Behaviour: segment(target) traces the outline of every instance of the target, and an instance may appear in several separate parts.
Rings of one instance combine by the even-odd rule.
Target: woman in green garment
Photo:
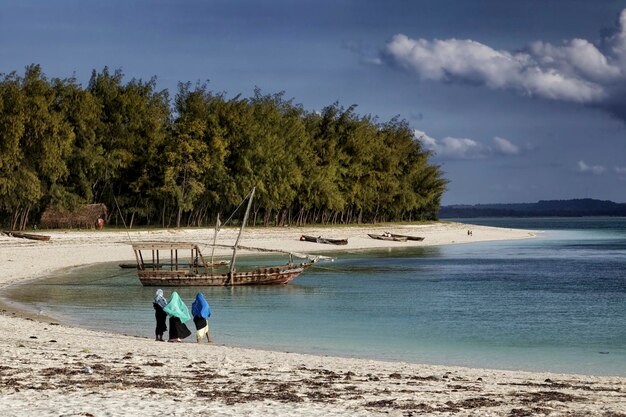
[[[180,297],[177,292],[174,291],[171,296],[170,301],[163,309],[170,317],[169,330],[169,342],[180,342],[191,334],[191,332],[184,323],[191,319],[188,308]]]

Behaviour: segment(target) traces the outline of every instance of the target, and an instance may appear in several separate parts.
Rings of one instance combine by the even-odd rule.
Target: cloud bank
[[[438,140],[429,136],[425,132],[418,130],[414,130],[414,137],[421,142],[425,149],[432,152],[440,159],[451,159],[455,160],[464,159],[481,159],[499,156],[508,156],[517,155],[521,152],[520,148],[512,143],[508,140],[500,137],[494,137],[491,145],[486,145],[473,139],[448,137]]]
[[[626,8],[621,13],[616,28],[597,45],[584,39],[573,39],[558,45],[537,41],[518,51],[498,50],[476,41],[454,39],[440,40],[412,39],[403,34],[397,34],[386,45],[381,54],[382,62],[415,74],[419,79],[455,83],[468,83],[493,89],[511,91],[527,96],[578,103],[602,108],[626,121]]]
[[[606,172],[606,168],[604,166],[598,165],[588,165],[582,160],[581,159],[578,163],[578,171],[582,173],[589,173],[595,175],[600,175]]]

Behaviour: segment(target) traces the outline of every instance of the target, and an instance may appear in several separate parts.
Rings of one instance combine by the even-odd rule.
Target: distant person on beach
[[[208,318],[211,314],[211,310],[209,305],[202,293],[197,293],[195,301],[192,304],[192,310],[193,320],[197,330],[196,335],[197,343],[200,343],[202,339],[206,336],[208,344],[212,342],[211,341],[210,332],[208,324]]]
[[[162,289],[158,289],[156,292],[153,303],[154,311],[155,309],[156,327],[155,331],[156,337],[156,341],[163,341],[163,335],[167,328],[166,321],[167,315],[163,309],[167,304],[167,300],[164,298]]]
[[[169,329],[169,338],[168,342],[180,342],[191,334],[191,332],[185,324],[185,322],[189,321],[191,318],[187,307],[176,291],[173,291],[170,301],[163,310],[170,316]]]

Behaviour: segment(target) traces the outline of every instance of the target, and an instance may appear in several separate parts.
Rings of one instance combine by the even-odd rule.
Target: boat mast
[[[252,202],[255,192],[255,188],[254,186],[250,194],[248,203],[247,207],[242,223],[240,230],[233,248],[233,254],[230,266],[228,277],[227,286],[232,284],[233,275],[235,272],[235,263],[238,245],[244,228],[247,222],[249,212],[251,208]]]
[[[214,233],[213,244],[211,256],[211,266],[213,266],[214,260],[214,255],[216,243],[217,235],[221,226],[219,217],[219,213],[218,211],[216,222]]]

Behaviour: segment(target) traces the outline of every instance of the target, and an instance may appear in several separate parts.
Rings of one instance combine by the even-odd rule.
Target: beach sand
[[[33,317],[16,311],[5,300],[0,316],[0,405],[6,416],[205,416],[266,415],[405,416],[431,415],[488,416],[626,416],[626,378],[556,374],[438,366],[274,352],[225,346],[189,343],[162,343],[147,339],[71,327],[46,317]],[[472,226],[453,223],[438,223],[429,225],[369,227],[248,229],[245,234],[245,245],[318,254],[328,251],[408,246],[420,246],[533,237],[532,231]],[[126,232],[51,232],[48,243],[0,236],[0,290],[11,284],[42,277],[67,267],[104,262],[133,260]],[[187,229],[131,232],[132,241],[165,240],[210,242],[213,234],[210,230]],[[425,242],[389,242],[370,239],[365,234],[388,231],[426,237]],[[300,234],[350,239],[348,246],[334,246],[298,241]],[[234,241],[237,230],[228,229],[221,232],[219,241]]]

